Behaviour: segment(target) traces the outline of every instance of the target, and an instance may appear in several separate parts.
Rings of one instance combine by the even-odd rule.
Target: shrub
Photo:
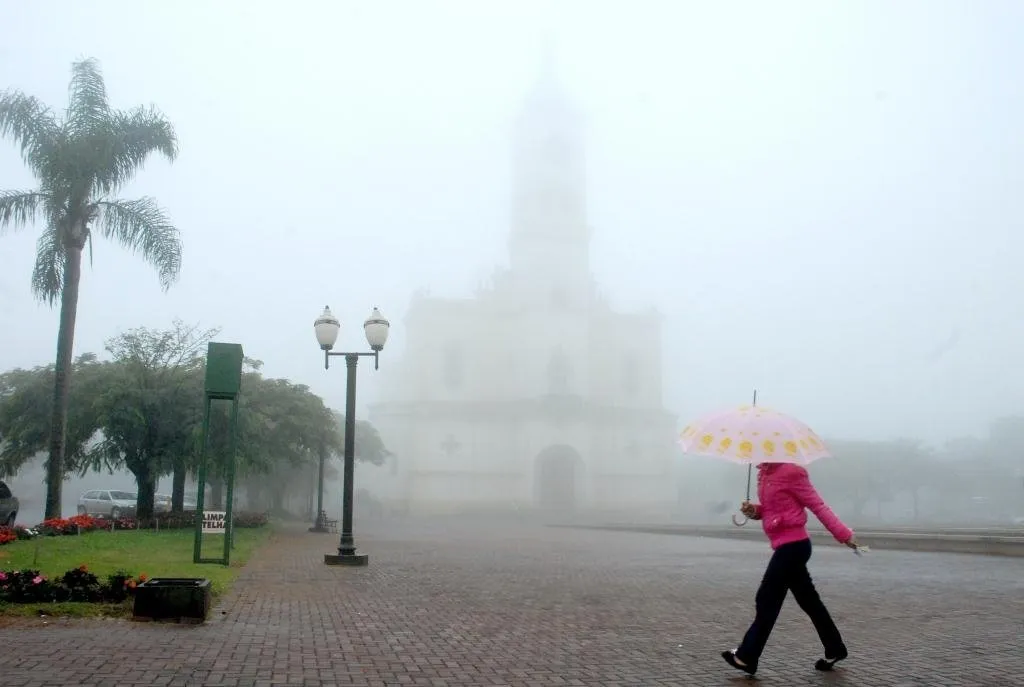
[[[150,519],[124,518],[114,521],[115,529],[189,529],[195,527],[197,515],[195,511],[186,511],[181,513],[169,513],[159,514]],[[234,525],[239,528],[258,528],[268,524],[269,519],[267,513],[241,511],[233,513]]]
[[[103,590],[97,577],[88,571],[86,565],[66,572],[60,580],[68,593],[68,601],[93,602],[101,600],[103,596]]]
[[[55,591],[51,582],[37,570],[26,569],[19,571],[0,571],[0,596],[3,600],[18,603],[44,602],[57,600]]]
[[[197,514],[194,510],[181,513],[169,513],[157,515],[150,519],[143,520],[129,517],[122,517],[115,520],[102,519],[87,515],[77,515],[67,518],[48,519],[31,529],[20,526],[10,527],[0,527],[0,546],[19,540],[27,540],[39,536],[58,536],[73,535],[100,530],[171,529],[186,529],[195,527]],[[235,528],[258,528],[268,524],[269,518],[267,513],[241,511],[233,514]]]
[[[34,529],[30,529],[23,526],[14,526],[14,532],[18,540],[28,540],[38,536],[38,532]]]
[[[4,545],[19,540],[27,540],[37,536],[36,530],[29,529],[22,526],[9,527],[5,526],[0,526],[0,545]]]
[[[243,512],[233,513],[234,526],[238,528],[255,528],[262,527],[268,524],[269,518],[267,513],[253,512]]]
[[[123,570],[108,577],[105,583],[101,583],[95,575],[89,572],[86,565],[65,572],[60,578],[51,580],[40,574],[39,570],[0,571],[0,601],[19,604],[28,603],[69,601],[82,602],[121,602],[133,595],[137,585],[147,579],[145,573],[135,577]]]
[[[40,535],[49,536],[56,536],[77,534],[97,530],[103,528],[103,521],[88,515],[78,515],[68,518],[55,518],[46,520],[35,528]]]

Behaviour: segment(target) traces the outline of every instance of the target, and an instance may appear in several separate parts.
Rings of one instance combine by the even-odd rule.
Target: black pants
[[[826,657],[835,657],[841,649],[845,648],[840,634],[814,586],[806,566],[811,556],[812,549],[810,539],[778,546],[771,558],[755,598],[756,617],[736,652],[737,657],[749,664],[757,664],[783,605],[787,591],[791,591],[800,608],[809,616],[823,645]]]

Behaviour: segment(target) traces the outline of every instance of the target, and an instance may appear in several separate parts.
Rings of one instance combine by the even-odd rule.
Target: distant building
[[[407,346],[398,368],[390,355],[382,402],[371,407],[370,418],[395,456],[373,479],[377,492],[394,506],[414,512],[457,511],[482,508],[532,508],[566,510],[642,510],[667,513],[677,500],[673,464],[677,454],[675,417],[662,407],[661,317],[655,312],[617,313],[599,296],[591,272],[589,254],[591,231],[587,221],[584,142],[580,117],[565,97],[548,59],[521,112],[514,140],[512,214],[508,245],[509,264],[476,298],[448,299],[415,296],[403,326]]]

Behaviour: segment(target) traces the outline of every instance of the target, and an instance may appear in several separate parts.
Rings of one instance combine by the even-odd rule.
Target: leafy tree
[[[141,328],[131,330],[109,341],[106,347],[113,358],[109,378],[96,402],[104,438],[90,449],[88,455],[92,466],[112,469],[123,466],[135,476],[138,488],[137,515],[141,518],[152,518],[156,485],[160,476],[185,465],[184,460],[195,453],[196,428],[202,411],[202,372],[204,365],[203,351],[217,330],[204,330],[176,321],[171,329],[158,331]]]
[[[172,509],[182,509],[186,474],[198,468],[203,409],[204,346],[216,333],[176,321],[169,330],[134,329],[106,342],[112,360],[102,362],[90,353],[75,361],[76,384],[71,390],[66,471],[129,469],[138,483],[138,514],[143,518],[151,516],[157,479],[171,471],[174,475]],[[283,510],[289,494],[313,498],[320,455],[324,456],[326,478],[337,472],[329,461],[344,451],[344,420],[305,386],[285,380],[262,377],[260,361],[246,360],[239,403],[236,474],[251,498],[276,511]],[[12,472],[47,446],[53,370],[52,366],[0,373],[0,471]],[[210,509],[223,508],[223,485],[229,452],[229,403],[218,402],[213,408],[208,449],[209,482],[213,492]],[[379,464],[390,454],[369,422],[356,421],[355,458]]]
[[[53,397],[54,365],[27,369],[16,369],[0,374],[0,475],[11,476],[48,446]],[[98,361],[95,355],[87,353],[80,356],[73,363],[76,384],[70,395],[66,444],[67,476],[74,472],[84,472],[88,469],[87,447],[101,425],[93,401],[108,376],[110,364]]]
[[[301,476],[303,470],[314,463],[314,457],[323,447],[329,452],[341,447],[332,416],[320,397],[312,393],[307,386],[295,384],[287,380],[264,378],[256,366],[243,377],[239,407],[237,461],[236,475],[253,493],[264,492],[270,494],[269,508],[280,511],[287,492]],[[223,408],[221,421],[211,423],[210,457],[214,475],[226,475],[224,456],[229,456],[227,408]],[[212,480],[214,504],[220,504],[222,492],[221,479]]]
[[[0,92],[0,136],[11,137],[38,183],[37,189],[0,191],[0,231],[6,228],[18,229],[40,221],[41,229],[31,281],[32,291],[39,300],[52,306],[60,298],[60,313],[47,467],[46,517],[60,517],[74,337],[83,251],[95,232],[139,254],[156,268],[162,287],[166,289],[178,278],[181,261],[181,246],[177,230],[153,199],[122,200],[114,197],[155,152],[173,161],[177,154],[177,140],[171,124],[155,108],[137,107],[127,111],[111,110],[103,78],[95,59],[73,62],[68,107],[61,118],[36,98],[14,90]]]
[[[375,465],[382,465],[387,458],[393,454],[387,449],[376,428],[369,421],[355,420],[354,456],[357,461],[365,461]],[[337,443],[332,445],[335,455],[343,456],[345,429],[345,417],[343,413],[333,413],[337,424]]]

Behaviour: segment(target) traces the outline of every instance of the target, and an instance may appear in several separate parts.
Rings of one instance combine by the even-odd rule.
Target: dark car
[[[19,502],[5,482],[0,481],[0,525],[14,526],[16,520],[19,507]]]

